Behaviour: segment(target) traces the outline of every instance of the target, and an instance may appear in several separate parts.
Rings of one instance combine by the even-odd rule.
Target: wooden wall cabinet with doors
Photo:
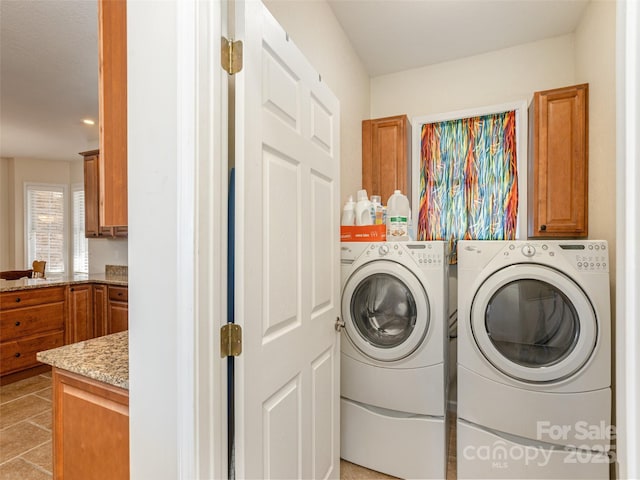
[[[528,237],[552,238],[557,237],[586,237],[588,233],[588,83],[574,86],[544,91],[536,92],[529,108],[529,126],[530,132],[528,186],[529,191],[528,206]]]
[[[64,345],[65,341],[65,321],[67,314],[67,305],[66,286],[31,289],[0,293],[0,373],[3,384],[36,374],[47,369],[36,358],[37,352],[54,348]]]
[[[100,167],[102,160],[99,150],[91,150],[79,153],[84,157],[84,176],[85,198],[85,236],[88,238],[111,237],[125,237],[129,234],[127,225],[121,226],[106,226],[101,211],[101,205],[106,201],[101,186],[101,173],[104,169]]]
[[[128,225],[127,193],[127,45],[126,0],[98,0],[99,68],[99,133],[100,155],[99,167],[100,215],[101,225],[111,227],[122,227]]]
[[[390,117],[366,120],[362,121],[362,188],[367,190],[369,195],[381,195],[382,204],[386,204],[389,198],[395,190],[399,190],[411,200],[411,126],[406,115],[399,115]]]
[[[63,479],[89,479],[108,478],[112,480],[129,479],[129,396],[126,390],[62,370],[53,368],[53,404],[54,419],[53,436],[54,478]]]

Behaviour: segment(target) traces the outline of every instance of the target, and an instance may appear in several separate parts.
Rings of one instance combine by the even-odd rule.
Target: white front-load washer
[[[385,473],[403,478],[444,478],[446,474],[447,448],[446,405],[447,392],[448,302],[448,261],[445,242],[393,242],[383,243],[345,242],[341,244],[342,296],[342,317],[345,327],[341,345],[341,456],[346,460]]]
[[[604,241],[560,240],[530,241],[462,241],[458,243],[458,331],[457,470],[458,478],[507,478],[566,479],[609,478],[609,450],[613,430],[611,426],[611,354],[608,244]]]

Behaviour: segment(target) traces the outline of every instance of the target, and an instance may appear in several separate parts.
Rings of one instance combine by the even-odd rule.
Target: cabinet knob
[[[19,303],[21,300],[20,296],[19,298],[18,296],[15,301],[17,302],[15,303]]]
[[[74,292],[75,290],[72,286],[70,289],[71,292]]]
[[[546,227],[547,229],[546,225],[541,225],[540,227],[540,231],[546,231]]]
[[[15,324],[15,326],[20,326],[21,324],[21,322],[20,321],[16,321]]]
[[[19,352],[15,353],[14,357],[17,358],[18,358],[22,355],[20,354],[22,353]]]

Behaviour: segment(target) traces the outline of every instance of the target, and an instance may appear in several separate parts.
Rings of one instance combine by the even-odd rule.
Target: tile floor
[[[0,387],[0,480],[52,480],[52,431],[51,374],[47,373]],[[341,480],[383,480],[396,478],[341,460]],[[449,454],[447,470],[447,480],[456,480],[455,437],[455,418],[452,414],[449,420]]]
[[[43,374],[0,387],[0,480],[52,480],[52,402],[51,373]]]

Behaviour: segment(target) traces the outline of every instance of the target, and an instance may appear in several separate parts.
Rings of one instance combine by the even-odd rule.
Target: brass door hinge
[[[228,323],[221,327],[220,334],[220,345],[221,357],[237,356],[241,354],[242,350],[242,329],[240,325],[232,323]]]
[[[235,41],[222,37],[221,40],[221,62],[224,69],[230,76],[242,70],[243,64],[243,46],[242,41]]]

